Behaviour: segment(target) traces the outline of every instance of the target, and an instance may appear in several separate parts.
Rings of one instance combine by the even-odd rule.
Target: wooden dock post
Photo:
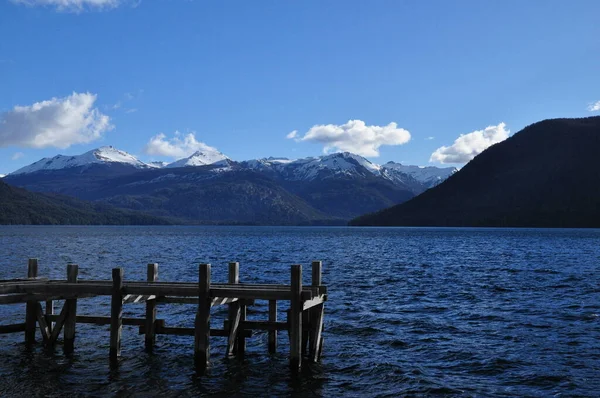
[[[110,331],[110,352],[109,356],[111,364],[116,364],[121,352],[121,340],[123,320],[122,321],[123,309],[123,276],[124,272],[122,268],[114,268],[112,271],[112,285],[111,308]]]
[[[235,355],[237,348],[237,342],[241,318],[241,309],[238,301],[229,304],[228,318],[230,327],[229,328],[228,348],[226,354],[228,356]],[[228,265],[228,284],[239,284],[239,262],[230,262]]]
[[[69,299],[65,301],[66,313],[64,324],[64,350],[67,355],[74,351],[74,345],[76,324],[77,304],[77,298],[73,299]],[[78,276],[78,265],[74,264],[67,264],[67,283],[76,283]]]
[[[25,333],[25,343],[27,348],[30,349],[35,342],[36,325],[37,317],[37,301],[27,301],[26,306]],[[38,259],[31,258],[28,262],[28,269],[27,278],[37,278],[38,274]]]
[[[208,366],[210,355],[210,313],[211,305],[210,290],[211,268],[211,264],[200,264],[199,271],[199,300],[195,325],[195,348],[194,357],[196,369],[199,374],[204,374]]]
[[[309,357],[312,362],[317,362],[321,354],[323,337],[322,338],[324,311],[324,304],[322,303],[310,309],[310,322],[311,326],[310,334]],[[311,288],[318,289],[322,284],[322,261],[312,261],[312,273]]]
[[[268,333],[268,352],[272,354],[276,353],[277,349],[277,330],[270,330]],[[269,300],[269,322],[277,322],[277,300]]]
[[[156,306],[156,298],[154,299],[150,299],[146,301],[145,343],[145,347],[147,351],[152,351],[154,346],[156,342],[155,325],[157,313]],[[158,275],[158,264],[152,263],[147,265],[147,282],[156,282]]]
[[[303,308],[302,297],[302,265],[293,265],[291,269],[291,291],[290,310],[289,314],[290,318],[288,321],[290,330],[289,329],[290,341],[290,369],[294,372],[299,370],[301,366],[302,352],[302,312]]]

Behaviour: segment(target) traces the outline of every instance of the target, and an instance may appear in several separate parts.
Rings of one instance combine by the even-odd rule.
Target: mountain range
[[[402,204],[354,219],[351,225],[386,226],[461,226],[526,227],[600,227],[600,168],[596,157],[600,150],[600,116],[580,119],[555,119],[542,121],[529,126],[502,142],[490,147],[477,156],[458,172],[439,185]]]
[[[364,213],[376,211],[408,200],[441,182],[456,172],[455,168],[407,166],[393,162],[377,165],[362,157],[346,152],[295,160],[271,157],[238,162],[215,150],[199,151],[188,157],[169,164],[143,162],[127,153],[108,145],[77,156],[57,156],[43,159],[10,174],[2,180],[8,183],[31,191],[60,194],[171,219],[180,223],[305,224],[344,224],[350,219]]]

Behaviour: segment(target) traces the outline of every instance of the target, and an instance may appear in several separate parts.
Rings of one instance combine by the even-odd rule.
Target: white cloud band
[[[160,133],[150,139],[144,148],[145,154],[169,157],[175,159],[180,159],[190,156],[198,151],[217,151],[216,149],[202,142],[196,140],[194,132],[184,135],[177,131],[176,131],[173,138],[168,139],[166,135],[162,133]]]
[[[385,126],[367,126],[362,120],[350,120],[342,125],[336,125],[332,124],[324,125],[316,125],[312,127],[305,133],[303,137],[299,138],[295,132],[288,134],[287,138],[294,139],[298,141],[312,141],[324,144],[324,153],[338,150],[351,152],[362,156],[375,157],[379,156],[379,147],[386,145],[401,145],[410,141],[411,137],[409,131],[397,127],[397,124],[393,122]]]
[[[108,117],[100,112],[97,108],[93,108],[97,96],[90,93],[73,93],[72,95],[62,98],[53,98],[49,100],[35,103],[29,106],[16,106],[11,110],[0,114],[0,147],[13,146],[35,148],[55,147],[63,149],[75,144],[89,143],[100,138],[104,132],[113,128]]]
[[[588,106],[588,111],[593,112],[600,111],[600,101],[596,101],[598,102],[593,103]]]
[[[489,126],[482,130],[477,130],[467,134],[461,134],[450,147],[442,146],[432,153],[430,158],[430,162],[448,163],[466,163],[492,145],[501,142],[508,138],[510,130],[505,129],[506,123],[501,123],[496,126]]]
[[[125,3],[137,4],[138,3],[133,3],[129,0],[12,0],[13,3],[29,6],[45,6],[54,7],[57,11],[80,12],[86,10],[96,10],[113,9]]]

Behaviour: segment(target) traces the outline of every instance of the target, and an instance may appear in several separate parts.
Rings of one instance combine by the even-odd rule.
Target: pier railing
[[[228,356],[243,356],[246,349],[246,340],[254,330],[268,331],[268,351],[273,354],[277,349],[278,331],[288,331],[290,342],[290,368],[295,371],[301,367],[303,357],[312,362],[318,361],[322,352],[324,304],[327,299],[327,288],[322,283],[322,262],[312,261],[312,285],[302,286],[302,265],[291,266],[291,285],[271,284],[248,284],[240,283],[238,262],[229,263],[228,283],[211,283],[211,264],[199,264],[198,283],[184,282],[162,282],[158,280],[158,264],[147,264],[147,281],[125,281],[123,268],[113,268],[111,280],[86,280],[78,278],[78,265],[68,264],[66,280],[54,280],[38,277],[38,259],[29,259],[27,279],[0,280],[0,304],[26,303],[25,320],[22,324],[0,325],[0,333],[13,333],[24,332],[26,346],[30,348],[36,343],[36,328],[40,332],[44,346],[55,346],[62,330],[65,353],[73,353],[77,324],[110,325],[110,349],[109,356],[111,363],[116,365],[121,354],[121,338],[123,325],[139,326],[139,333],[145,335],[145,348],[151,351],[156,343],[156,335],[183,335],[194,336],[194,362],[198,371],[203,374],[209,364],[210,352],[210,337],[224,337],[228,339],[226,352]],[[168,327],[165,319],[157,319],[157,307],[164,303],[190,304],[197,306],[194,328]],[[78,300],[105,295],[111,298],[111,316],[89,315],[80,315],[77,311]],[[265,300],[269,302],[268,319],[259,321],[246,319],[246,309],[257,300]],[[228,316],[222,329],[211,328],[211,307],[229,305]],[[123,316],[123,305],[142,302],[146,305],[145,317],[131,318]],[[278,301],[290,301],[290,307],[285,322],[277,319]],[[65,300],[60,313],[54,313],[54,303],[58,300]]]

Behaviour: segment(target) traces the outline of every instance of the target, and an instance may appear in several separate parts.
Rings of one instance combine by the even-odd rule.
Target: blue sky
[[[546,118],[600,116],[600,1],[340,1],[316,1],[70,0],[0,0],[0,174],[7,173],[41,158],[58,154],[79,154],[101,145],[112,145],[147,160],[170,160],[205,143],[238,160],[270,156],[300,157],[321,155],[324,151],[353,150],[380,164],[390,160],[417,165],[460,165],[492,143],[498,141],[532,123]]]

